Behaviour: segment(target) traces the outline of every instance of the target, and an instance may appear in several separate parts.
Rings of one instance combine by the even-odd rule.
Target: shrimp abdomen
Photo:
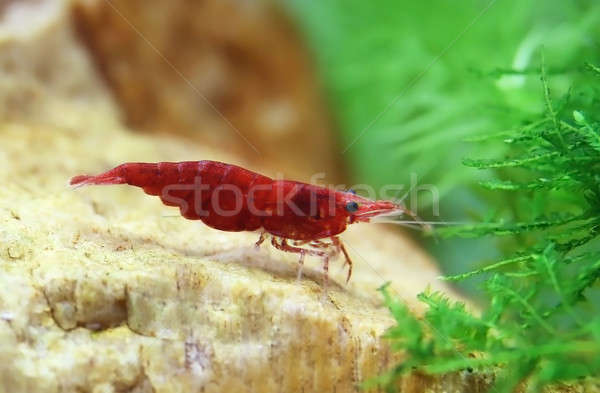
[[[128,184],[142,188],[149,195],[158,196],[165,205],[179,207],[181,214],[188,219],[201,220],[206,224],[219,230],[234,231],[255,230],[261,227],[262,223],[261,219],[248,210],[248,192],[254,184],[271,184],[271,179],[240,167],[219,162],[206,160],[200,161],[145,163],[125,163],[97,176],[82,175],[73,177],[69,183],[74,186],[121,184]]]

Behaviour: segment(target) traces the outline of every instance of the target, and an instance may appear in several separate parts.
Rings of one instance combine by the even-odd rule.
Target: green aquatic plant
[[[456,221],[474,217],[481,223],[437,231],[444,241],[427,244],[453,282],[482,300],[482,287],[488,298],[477,314],[437,293],[425,292],[418,297],[430,307],[424,318],[415,318],[388,289],[381,289],[398,323],[387,335],[395,349],[407,352],[407,360],[376,381],[390,388],[402,374],[416,370],[431,374],[470,370],[495,376],[495,390],[508,391],[524,380],[531,392],[543,385],[598,374],[600,295],[596,284],[600,266],[596,235],[598,224],[598,160],[600,109],[600,81],[598,49],[600,3],[589,0],[565,1],[473,0],[462,2],[435,0],[430,2],[337,0],[318,2],[284,0],[314,53],[317,69],[340,131],[340,151],[355,181],[375,185],[406,183],[411,174],[417,174],[420,184],[435,184],[444,203],[440,206],[441,220]],[[542,45],[550,66],[544,69],[540,94],[538,52]],[[428,195],[419,196],[419,215],[430,218]],[[482,159],[466,159],[463,166],[456,164],[461,157],[478,155]],[[481,259],[495,260],[482,266],[472,265]]]
[[[545,385],[587,381],[600,375],[600,294],[598,284],[600,276],[600,248],[597,240],[600,224],[600,68],[589,64],[580,72],[590,78],[584,86],[575,85],[558,99],[553,97],[542,60],[541,77],[543,112],[530,117],[513,129],[476,138],[479,143],[504,143],[506,156],[500,159],[464,159],[465,166],[494,172],[494,179],[483,180],[480,185],[502,196],[499,201],[515,201],[501,206],[482,223],[438,230],[442,237],[470,237],[492,236],[502,239],[501,248],[504,258],[466,273],[444,277],[448,281],[464,281],[479,277],[489,301],[480,313],[470,311],[461,303],[448,300],[442,293],[426,291],[417,296],[429,308],[422,318],[417,318],[385,286],[380,289],[397,324],[385,334],[394,350],[406,352],[407,360],[374,381],[392,390],[400,376],[415,370],[428,374],[471,372],[492,376],[492,392],[512,392],[518,385],[530,392],[539,392]]]

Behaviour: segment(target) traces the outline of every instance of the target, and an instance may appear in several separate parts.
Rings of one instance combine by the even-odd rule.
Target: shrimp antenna
[[[471,224],[467,222],[451,221],[419,221],[397,220],[392,220],[374,219],[371,223],[385,223],[401,225],[404,224],[416,224],[421,225],[419,224],[431,225],[435,226],[436,225],[467,225]]]
[[[439,237],[437,233],[433,230],[433,226],[440,225],[446,226],[457,225],[468,225],[468,222],[450,221],[425,221],[415,220],[419,218],[416,215],[412,218],[416,221],[400,220],[393,220],[377,219],[371,222],[377,223],[381,223],[398,225],[404,227],[411,229],[420,231],[432,235],[437,244],[439,241]],[[420,225],[418,227],[414,225]]]
[[[417,214],[410,210],[402,206],[401,211],[411,217],[415,222],[421,226],[421,230],[425,233],[432,234],[437,242],[439,240],[433,229],[432,225],[438,224],[438,222],[428,222],[421,219]],[[410,194],[417,184],[416,181],[404,194],[400,199],[396,199],[402,190],[399,190],[395,195],[392,200],[398,204],[404,206],[403,202]],[[400,221],[390,222],[391,223],[396,223],[399,225],[411,227],[405,222]]]
[[[403,203],[403,202],[409,195],[411,191],[415,188],[416,184],[416,183],[410,187],[400,199],[397,199],[397,198],[401,191],[402,193],[402,189],[398,190],[398,191],[394,196],[392,199],[392,200],[397,202],[399,204]]]
[[[417,214],[410,210],[405,208],[401,210],[406,214],[412,218],[415,223],[419,224],[425,233],[433,233],[433,229],[429,222],[427,222],[421,219]],[[405,195],[408,195],[409,190]]]

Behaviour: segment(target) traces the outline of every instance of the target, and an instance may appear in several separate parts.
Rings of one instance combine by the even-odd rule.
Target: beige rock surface
[[[356,384],[390,366],[392,358],[380,336],[392,322],[374,289],[388,279],[393,279],[398,291],[410,299],[438,274],[424,254],[398,236],[370,226],[353,228],[345,237],[357,266],[349,286],[332,284],[324,297],[319,260],[308,260],[302,281],[296,281],[297,257],[264,247],[257,251],[252,246],[257,234],[220,232],[176,216],[175,212],[137,190],[124,187],[72,189],[65,185],[70,174],[97,170],[128,158],[144,160],[165,160],[198,156],[217,159],[216,153],[184,145],[180,142],[137,136],[119,130],[108,135],[87,133],[85,138],[70,130],[4,123],[0,128],[0,153],[5,164],[0,171],[0,282],[0,355],[8,360],[0,364],[0,385],[19,391],[152,391],[212,391],[354,391]],[[334,267],[332,277],[336,283],[344,283],[344,273]]]
[[[324,295],[319,260],[308,260],[303,279],[296,281],[297,257],[264,247],[257,251],[252,246],[258,235],[251,233],[224,233],[178,217],[175,210],[135,189],[126,187],[68,188],[67,181],[74,174],[102,171],[125,161],[217,159],[246,165],[242,159],[173,138],[135,134],[120,125],[118,111],[73,35],[64,8],[58,7],[52,17],[38,18],[34,30],[22,35],[6,24],[1,24],[0,63],[16,65],[1,67],[1,102],[16,104],[0,113],[0,392],[355,392],[359,383],[381,372],[397,360],[380,336],[392,322],[375,289],[389,279],[393,281],[396,291],[409,302],[429,283],[439,287],[435,279],[438,273],[430,259],[411,242],[382,227],[364,225],[353,228],[344,235],[355,263],[354,278],[346,287],[340,261],[332,267],[332,284]],[[407,391],[420,391],[430,384],[417,379],[407,381]],[[4,6],[4,22],[9,12],[27,16],[28,8],[10,10]],[[461,379],[452,383],[455,389],[469,383]],[[31,2],[51,8],[54,2]],[[10,7],[24,7],[16,1]],[[257,168],[269,174],[270,168]]]

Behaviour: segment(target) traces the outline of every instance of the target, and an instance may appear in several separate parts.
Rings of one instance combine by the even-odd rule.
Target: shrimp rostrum
[[[271,244],[279,250],[299,254],[300,271],[306,255],[322,257],[326,280],[329,259],[342,255],[348,265],[347,282],[352,275],[352,262],[339,236],[350,224],[369,221],[375,217],[402,214],[413,215],[400,204],[385,200],[373,201],[350,192],[346,192],[295,181],[273,179],[234,165],[205,160],[174,163],[170,162],[150,163],[125,163],[97,176],[82,175],[73,177],[70,182],[72,186],[126,184],[142,188],[147,194],[158,196],[165,205],[178,207],[183,217],[194,220],[202,220],[204,224],[221,231],[260,231],[260,237],[255,245],[260,246],[267,234],[271,235]]]

